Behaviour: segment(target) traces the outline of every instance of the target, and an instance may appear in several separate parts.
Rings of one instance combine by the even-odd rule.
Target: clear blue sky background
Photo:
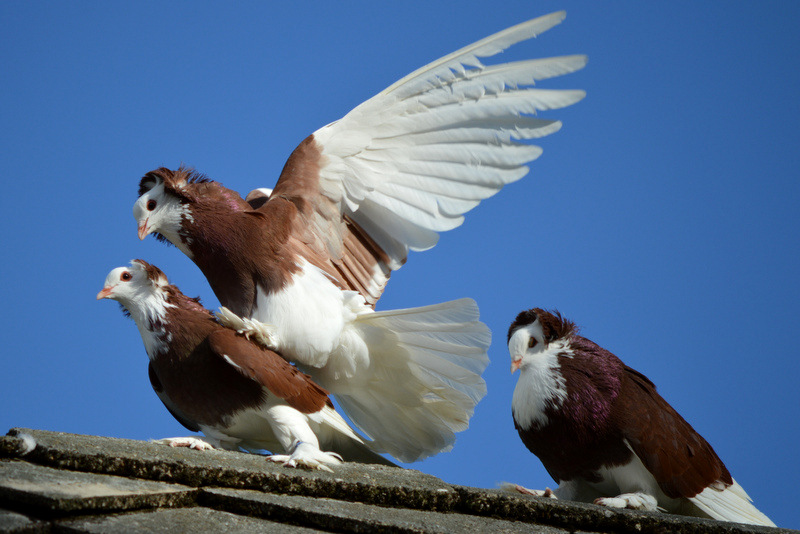
[[[188,164],[242,193],[273,184],[289,154],[303,138],[419,66],[500,29],[551,11],[567,9],[567,21],[535,40],[517,46],[502,59],[582,53],[591,58],[585,71],[542,83],[543,87],[585,88],[588,98],[571,108],[545,115],[564,120],[564,130],[541,141],[545,151],[528,176],[470,212],[463,226],[443,236],[436,249],[415,255],[392,279],[378,309],[418,306],[466,296],[475,298],[495,336],[485,377],[490,391],[452,451],[413,466],[450,482],[486,488],[507,480],[541,488],[554,485],[536,458],[527,452],[513,428],[509,402],[517,376],[510,376],[505,331],[518,311],[536,306],[558,309],[584,327],[582,332],[652,378],[661,392],[712,445],[761,510],[782,526],[800,528],[797,482],[800,444],[798,322],[800,117],[799,2],[585,2],[527,1],[497,2],[301,2],[290,8],[252,2],[3,2],[0,6],[0,130],[3,231],[0,323],[4,342],[0,380],[0,432],[15,426],[140,439],[186,434],[150,390],[146,357],[137,329],[112,303],[94,301],[108,270],[141,257],[161,267],[188,295],[200,295],[210,309],[219,305],[196,267],[176,249],[148,240],[139,242],[131,213],[139,178],[154,167]]]

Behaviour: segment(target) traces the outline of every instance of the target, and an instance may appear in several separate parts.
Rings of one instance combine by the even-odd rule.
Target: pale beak
[[[511,368],[511,372],[512,374],[517,371],[520,367],[522,358],[520,357],[515,357],[512,361]]]
[[[148,219],[144,219],[146,220],[138,226],[138,236],[140,240],[144,240],[146,236],[150,233],[150,229],[148,227]]]
[[[109,297],[113,290],[114,286],[107,286],[102,289],[97,295],[97,300],[103,299],[105,298],[109,298]]]

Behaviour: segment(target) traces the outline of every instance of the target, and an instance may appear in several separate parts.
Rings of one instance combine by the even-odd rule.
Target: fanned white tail
[[[389,454],[404,462],[413,462],[452,448],[456,432],[465,430],[477,403],[486,393],[486,384],[480,375],[489,363],[487,352],[491,339],[491,333],[487,326],[479,321],[478,307],[472,299],[461,299],[440,304],[416,308],[361,314],[353,324],[366,339],[370,355],[370,377],[357,388],[335,395],[342,409],[361,430],[373,439],[372,448]]]
[[[728,521],[767,526],[777,526],[770,519],[753,505],[751,499],[742,487],[734,480],[732,485],[722,490],[710,486],[694,497],[689,499],[694,505],[714,519]]]

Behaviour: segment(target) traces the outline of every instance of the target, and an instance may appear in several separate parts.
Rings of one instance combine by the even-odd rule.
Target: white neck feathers
[[[165,320],[167,308],[175,306],[166,302],[166,292],[158,288],[155,292],[143,291],[137,292],[130,300],[122,303],[130,313],[140,332],[149,358],[152,359],[167,350],[167,345],[171,340],[171,334],[167,333]]]
[[[512,409],[515,421],[524,430],[529,430],[532,426],[541,427],[547,424],[548,420],[545,409],[549,407],[555,409],[559,408],[567,398],[567,392],[566,381],[561,372],[558,358],[558,354],[565,354],[571,358],[572,352],[568,342],[558,340],[551,343],[543,351],[530,355],[526,355],[520,368],[520,376],[513,394],[512,403]]]

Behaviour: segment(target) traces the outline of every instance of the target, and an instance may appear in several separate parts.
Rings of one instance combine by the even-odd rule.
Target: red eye
[[[122,273],[121,272],[120,279],[122,281],[130,281],[132,278],[131,272],[125,271]]]
[[[528,344],[528,348],[532,348],[535,347],[538,342],[534,337],[531,337],[529,340]]]
[[[153,199],[149,199],[151,200],[148,200],[146,207],[148,211],[152,211],[156,208],[157,204],[157,202]]]

